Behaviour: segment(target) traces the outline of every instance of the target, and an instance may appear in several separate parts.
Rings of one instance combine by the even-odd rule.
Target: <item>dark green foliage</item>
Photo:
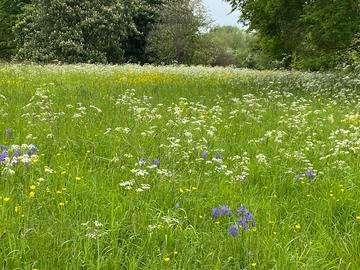
[[[0,0],[0,59],[10,59],[14,52],[15,51],[14,36],[12,29],[16,22],[17,16],[21,13],[23,5],[31,2],[28,0]]]
[[[125,52],[124,53],[125,60],[128,62],[137,63],[146,63],[149,59],[149,55],[146,54],[146,44],[147,38],[154,24],[158,22],[159,18],[159,14],[161,9],[161,5],[163,4],[164,0],[143,0],[136,13],[133,19],[136,27],[137,31],[132,31],[127,38],[124,47]]]
[[[27,7],[23,16],[16,26],[17,32],[17,42],[19,49],[16,58],[20,60],[27,60],[39,62],[44,62],[59,61],[68,63],[85,62],[100,62],[119,63],[123,61],[123,50],[122,46],[126,38],[130,32],[135,31],[135,26],[132,17],[136,9],[135,1],[107,0],[96,1],[58,0],[51,1],[45,0],[35,0],[33,4]]]
[[[342,54],[350,45],[356,33],[359,32],[360,18],[360,5],[358,0],[314,0],[310,1],[304,0],[275,0],[267,1],[245,0],[226,0],[232,5],[233,9],[241,9],[241,20],[248,25],[250,30],[256,30],[260,36],[260,45],[262,50],[276,60],[283,60],[285,57],[291,61],[283,61],[286,66],[291,64],[296,67],[314,70],[324,68],[330,68],[340,63]]]
[[[195,0],[165,0],[159,15],[159,21],[153,28],[148,37],[147,54],[152,55],[151,62],[169,64],[174,63],[193,64],[195,61],[195,52],[200,48],[200,30],[208,26],[208,21],[203,8],[201,1]]]

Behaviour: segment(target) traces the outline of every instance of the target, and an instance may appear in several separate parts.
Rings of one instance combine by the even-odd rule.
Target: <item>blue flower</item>
[[[0,154],[0,163],[3,163],[8,156],[8,153],[6,152],[4,152]]]
[[[311,179],[313,179],[315,177],[315,173],[314,173],[313,169],[307,169],[305,173],[305,176]]]
[[[216,219],[221,216],[221,213],[219,208],[213,208],[212,211],[212,218],[215,219]]]
[[[15,157],[18,157],[22,155],[22,152],[20,148],[16,148],[13,153],[14,158]]]
[[[229,217],[232,217],[232,214],[230,208],[224,205],[222,206],[220,206],[220,212],[222,216],[226,216],[225,215]]]
[[[212,209],[212,218],[215,219],[219,217],[225,216],[232,217],[232,214],[230,208],[224,205],[222,205],[220,206]]]
[[[160,159],[155,159],[152,163],[151,165],[158,166],[160,165]]]
[[[231,226],[228,230],[229,233],[234,237],[238,236],[239,234],[238,227],[236,225],[232,225],[234,226]]]
[[[237,210],[237,215],[238,217],[237,224],[243,228],[244,230],[248,230],[251,227],[255,227],[256,225],[253,215],[249,211],[249,210],[242,205]]]
[[[29,155],[32,155],[37,153],[37,149],[35,145],[31,144],[30,146],[29,144],[27,151],[25,152]]]
[[[222,157],[220,153],[216,153],[214,157],[215,160],[222,160]]]
[[[204,159],[208,156],[208,152],[209,151],[205,150],[201,153],[201,157]]]
[[[139,160],[139,164],[142,165],[144,165],[146,162],[145,158],[143,157],[142,156]]]
[[[5,133],[6,137],[9,137],[7,138],[11,137],[11,133],[12,135],[11,130],[10,128],[6,128]]]

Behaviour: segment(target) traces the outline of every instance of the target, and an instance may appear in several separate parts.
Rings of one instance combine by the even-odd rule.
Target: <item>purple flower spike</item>
[[[238,227],[235,225],[234,225],[230,227],[228,231],[233,237],[235,237],[239,235]]]
[[[31,144],[30,146],[29,144],[27,151],[25,152],[29,155],[32,155],[37,153],[37,149],[35,145]]]
[[[307,169],[305,173],[305,176],[311,179],[313,179],[315,177],[315,173],[314,173],[313,169]]]
[[[10,138],[12,133],[11,134],[11,129],[10,128],[6,128],[5,133],[6,137]]]
[[[221,216],[221,213],[219,208],[213,208],[212,211],[212,218],[215,219],[216,219]]]
[[[208,151],[206,150],[204,150],[201,155],[201,156],[204,160],[208,155]]]
[[[0,154],[0,163],[3,163],[8,156],[8,153],[6,152],[4,152]]]
[[[144,165],[146,162],[145,158],[143,157],[142,156],[139,160],[139,164],[142,165]]]
[[[249,229],[251,227],[255,227],[256,223],[255,223],[253,215],[249,211],[249,210],[242,205],[237,209],[237,213],[238,217],[237,224],[242,227],[245,231]]]
[[[232,214],[230,208],[224,205],[222,206],[220,206],[220,212],[222,216],[226,216],[225,215],[229,217],[232,217]]]
[[[152,163],[152,165],[157,166],[161,165],[160,164],[160,159],[155,159]]]

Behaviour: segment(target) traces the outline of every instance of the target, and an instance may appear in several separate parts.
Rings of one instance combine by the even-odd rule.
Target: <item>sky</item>
[[[208,11],[210,16],[214,21],[215,24],[222,25],[235,25],[240,26],[237,22],[237,21],[239,17],[239,12],[234,12],[228,15],[228,14],[231,10],[231,9],[230,5],[222,0],[203,0],[204,4]]]

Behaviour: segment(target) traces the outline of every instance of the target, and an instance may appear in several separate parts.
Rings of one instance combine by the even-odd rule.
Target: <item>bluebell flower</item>
[[[221,213],[219,208],[213,208],[212,211],[212,218],[215,219],[216,219],[221,216]]]
[[[224,205],[222,206],[220,206],[220,212],[222,216],[226,216],[225,215],[229,217],[232,217],[232,214],[230,208]]]
[[[222,160],[222,157],[220,153],[216,153],[214,157],[214,159],[218,160]]]
[[[220,206],[212,209],[212,218],[215,219],[219,217],[225,216],[230,217],[232,217],[232,214],[230,208],[224,205],[222,205]]]
[[[175,208],[179,208],[180,206],[179,202],[178,202],[175,204]]]
[[[6,146],[2,145],[0,145],[0,152],[4,152],[8,150],[8,148]]]
[[[235,225],[234,225],[230,227],[228,231],[233,237],[235,237],[239,235],[238,227]]]
[[[158,166],[160,165],[160,159],[155,159],[152,163],[151,165]]]
[[[6,152],[4,152],[0,154],[0,163],[3,163],[8,156],[8,153]]]
[[[142,156],[139,160],[139,164],[142,165],[144,165],[146,162],[145,158],[143,157]]]
[[[305,173],[305,176],[311,179],[315,177],[315,173],[314,173],[313,169],[307,169]]]
[[[22,155],[22,152],[20,148],[16,148],[13,153],[14,158],[15,157],[18,157]]]
[[[30,146],[29,144],[27,151],[25,152],[29,155],[32,155],[37,153],[37,149],[35,145],[31,144]]]
[[[201,153],[201,157],[204,159],[208,156],[208,152],[209,151],[205,150]]]
[[[11,134],[11,129],[10,128],[6,128],[5,133],[6,137],[10,138],[12,133]]]
[[[249,210],[242,205],[237,210],[237,215],[238,217],[237,224],[243,228],[244,230],[248,230],[251,227],[255,227],[256,225],[253,215],[249,211]]]

